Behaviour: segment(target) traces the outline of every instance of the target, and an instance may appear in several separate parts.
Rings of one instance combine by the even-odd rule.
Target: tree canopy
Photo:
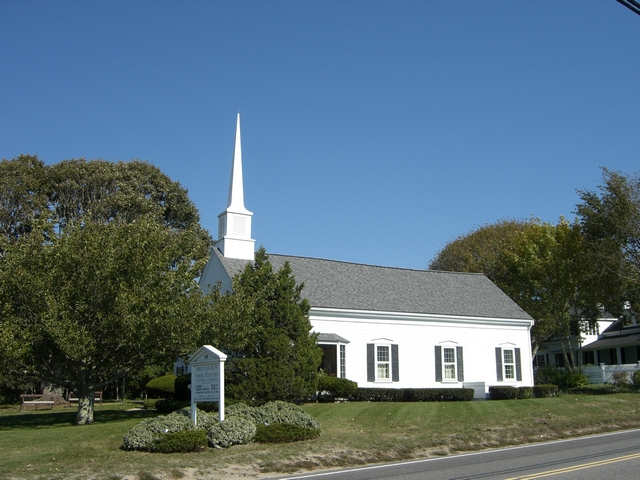
[[[218,347],[228,355],[226,366],[226,392],[231,398],[260,403],[275,400],[299,401],[310,397],[315,391],[315,380],[321,360],[322,354],[311,331],[311,326],[308,316],[310,305],[302,296],[303,285],[297,285],[288,263],[275,272],[263,247],[256,252],[255,262],[248,264],[242,273],[232,279],[233,293],[225,295],[216,292],[215,311],[215,324],[209,335]]]
[[[593,302],[602,304],[611,313],[617,315],[635,315],[640,305],[640,175],[631,176],[603,169],[603,182],[598,191],[580,191],[581,202],[577,208],[586,248],[592,268]]]
[[[184,189],[150,164],[138,161],[113,163],[104,161],[71,160],[47,167],[37,157],[21,156],[13,160],[2,160],[0,166],[0,367],[16,375],[31,375],[70,389],[80,396],[77,423],[91,423],[93,419],[93,391],[130,372],[135,372],[152,363],[165,362],[195,351],[201,332],[210,320],[211,302],[200,293],[196,280],[206,263],[210,241],[206,231],[200,227],[198,213]]]

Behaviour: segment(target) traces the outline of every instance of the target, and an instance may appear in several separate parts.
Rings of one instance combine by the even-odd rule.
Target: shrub
[[[614,372],[612,375],[612,383],[620,387],[626,388],[630,386],[630,384],[629,375],[625,372]]]
[[[404,395],[404,389],[376,388],[358,388],[349,398],[349,400],[356,401],[385,402],[392,402],[403,401]]]
[[[402,401],[409,402],[427,402],[450,401],[469,401],[473,400],[475,390],[466,388],[449,388],[397,389],[375,388],[358,388],[348,399],[355,401],[384,402],[398,402]]]
[[[635,370],[637,371],[634,371],[631,378],[632,386],[636,389],[640,389],[640,370]]]
[[[534,398],[534,391],[533,387],[519,387],[518,390],[517,398],[520,399],[529,399]]]
[[[554,385],[535,385],[533,388],[534,398],[543,398],[558,397],[558,386]]]
[[[155,447],[155,442],[163,435],[167,433],[173,433],[193,428],[189,416],[181,415],[177,411],[167,416],[160,416],[153,418],[146,419],[134,426],[125,434],[123,442],[123,448],[129,450],[146,450],[153,451]]]
[[[207,435],[208,444],[212,447],[217,448],[227,448],[236,444],[244,444],[250,442],[256,433],[256,426],[250,418],[230,416],[220,423],[216,422],[209,427]]]
[[[628,389],[614,384],[589,384],[591,385],[586,385],[572,388],[568,390],[567,389],[567,393],[576,394],[592,394],[590,395],[606,394],[623,393],[628,391]]]
[[[191,392],[190,388],[191,380],[191,374],[185,374],[176,376],[174,383],[175,399],[178,400],[190,402],[191,400]]]
[[[173,399],[175,394],[175,384],[176,376],[169,374],[154,379],[147,383],[145,389],[149,398],[162,398]]]
[[[276,423],[275,424],[265,425],[258,425],[253,441],[261,443],[287,443],[306,440],[318,437],[321,430],[306,428],[297,425]]]
[[[201,451],[207,446],[207,432],[203,430],[185,430],[177,432],[164,434],[155,441],[154,447],[154,451],[161,453],[169,453],[180,452],[180,453]]]
[[[489,393],[491,400],[506,400],[517,399],[518,393],[518,388],[511,386],[489,386]]]
[[[287,402],[279,401],[273,401],[254,409],[252,414],[256,423],[266,425],[278,423],[296,425],[301,427],[319,430],[321,427],[320,422],[310,415],[305,412],[298,406]]]
[[[472,401],[475,393],[473,389],[463,388],[423,388],[421,389],[417,388],[415,389],[404,389],[404,393],[402,401],[413,402],[430,402],[453,401]]]
[[[155,406],[157,402],[161,400],[162,399],[151,399],[147,398],[149,399],[144,400],[143,405],[144,408],[148,410],[155,410],[156,407]]]
[[[546,366],[538,369],[535,374],[535,384],[550,384],[557,385],[560,390],[565,391],[568,389],[583,385],[587,385],[590,384],[588,377],[578,372],[571,372],[569,369]]]
[[[146,419],[134,426],[125,434],[122,447],[127,450],[143,450],[154,451],[156,441],[162,436],[169,433],[174,433],[186,430],[194,430],[191,420],[191,412],[190,408],[184,408],[165,416],[160,415],[158,417]],[[217,416],[198,410],[198,422],[197,429],[202,430],[208,429],[213,423],[217,423]]]
[[[170,399],[158,399],[155,403],[155,409],[161,413],[168,414],[176,411],[190,406],[190,402],[181,401]]]
[[[320,392],[327,392],[327,397],[332,397],[332,401],[336,398],[346,398],[353,394],[358,387],[356,382],[342,378],[332,377],[324,375],[317,378],[316,389]]]

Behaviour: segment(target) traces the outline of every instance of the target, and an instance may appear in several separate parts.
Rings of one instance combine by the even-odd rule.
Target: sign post
[[[219,418],[220,422],[224,421],[224,363],[227,358],[225,354],[209,345],[204,345],[190,357],[189,362],[191,366],[191,415],[193,424],[197,426],[197,419],[196,402],[219,402]]]

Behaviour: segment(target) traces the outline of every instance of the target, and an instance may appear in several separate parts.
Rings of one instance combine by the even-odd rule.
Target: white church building
[[[314,258],[269,254],[269,259],[276,270],[289,262],[297,283],[304,283],[303,295],[310,303],[310,321],[324,354],[322,368],[326,373],[355,381],[359,387],[379,388],[475,388],[477,398],[484,398],[490,385],[533,386],[533,375],[530,330],[535,321],[484,275],[386,267]],[[247,263],[254,260],[255,243],[251,231],[252,213],[244,207],[240,122],[238,114],[235,144],[227,208],[219,215],[218,236],[199,284],[206,291],[220,284],[223,292],[231,291],[231,278],[242,271]]]

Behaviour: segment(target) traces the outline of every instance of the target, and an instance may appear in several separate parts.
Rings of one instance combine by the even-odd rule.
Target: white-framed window
[[[505,346],[496,347],[495,351],[496,365],[496,371],[497,381],[513,382],[515,381],[519,382],[523,380],[521,358],[521,349],[510,344],[502,344]]]
[[[503,349],[503,362],[504,376],[505,380],[511,380],[516,378],[515,373],[515,357],[513,349]]]
[[[443,375],[445,381],[455,381],[457,376],[456,375],[457,366],[456,361],[456,349],[451,347],[443,347],[442,351],[443,359],[443,367],[444,377]]]
[[[463,351],[463,347],[451,341],[447,341],[435,346],[435,378],[436,382],[460,382],[464,381]]]
[[[397,344],[393,344],[391,339],[375,339],[373,343],[367,344],[367,382],[396,382],[400,381],[399,358],[399,348]]]
[[[376,381],[390,381],[391,377],[391,364],[390,345],[376,345]]]

